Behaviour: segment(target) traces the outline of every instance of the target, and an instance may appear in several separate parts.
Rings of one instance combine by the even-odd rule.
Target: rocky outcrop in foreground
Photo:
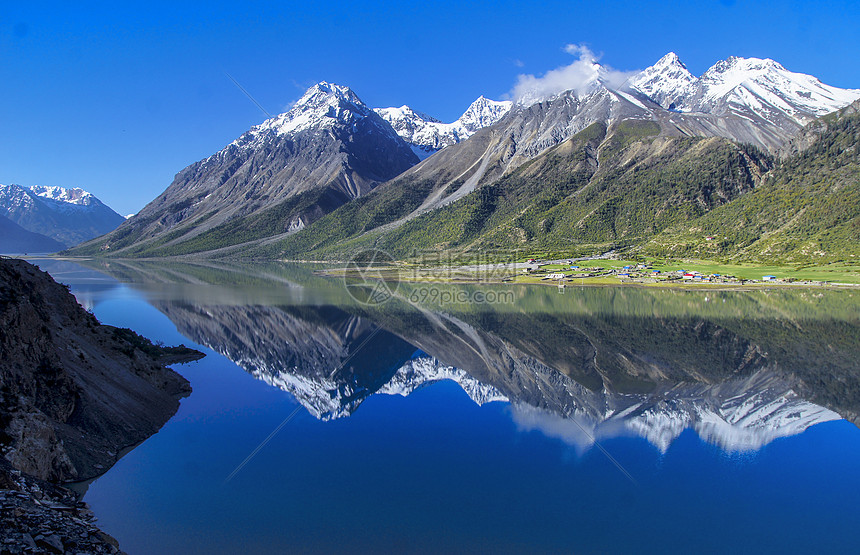
[[[0,455],[0,503],[3,507],[0,552],[52,551],[50,534],[41,534],[48,545],[39,546],[35,535],[23,536],[24,531],[53,530],[63,545],[78,541],[67,534],[82,534],[92,526],[76,512],[81,508],[73,503],[60,510],[49,505],[62,505],[65,497],[73,498],[71,492],[53,487],[51,495],[33,484],[57,484],[95,478],[115,463],[123,450],[138,444],[156,432],[177,411],[180,399],[190,393],[188,381],[164,365],[200,359],[204,354],[184,346],[168,348],[154,345],[131,330],[104,325],[80,306],[66,287],[53,281],[52,277],[25,261],[0,258]],[[27,536],[38,544],[34,548]]]
[[[69,490],[29,476],[15,469],[4,459],[0,458],[0,554],[37,553],[121,553],[116,539],[97,528],[93,515],[86,504],[82,502]]]

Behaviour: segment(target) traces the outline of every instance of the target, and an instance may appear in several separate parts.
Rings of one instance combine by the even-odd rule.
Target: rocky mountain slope
[[[98,529],[94,515],[76,494],[57,483],[94,478],[114,464],[123,450],[145,440],[177,411],[179,399],[191,391],[187,381],[163,364],[197,359],[203,355],[190,349],[157,347],[132,331],[99,324],[95,318],[80,307],[67,289],[25,261],[0,258],[0,443],[0,544],[4,553],[120,553],[117,540]]]
[[[168,189],[113,233],[81,246],[74,253],[132,256],[145,252],[150,255],[173,254],[207,249],[214,244],[220,247],[297,231],[346,202],[367,193],[379,183],[391,179],[419,161],[417,157],[386,121],[369,108],[347,87],[322,82],[310,88],[291,109],[254,127],[219,152],[182,170]]]
[[[0,214],[28,231],[49,237],[67,247],[72,246],[112,231],[126,219],[108,207],[93,195],[79,188],[66,189],[59,187],[34,186],[27,188],[16,185],[0,185]],[[11,252],[0,243],[0,250]],[[56,248],[48,252],[60,250]]]
[[[86,503],[79,501],[74,493],[69,490],[46,481],[35,478],[15,469],[0,456],[0,543],[3,553],[59,553],[116,554],[121,553],[117,540],[99,529],[95,517]]]
[[[478,186],[453,175],[449,185],[440,189],[435,179],[421,179],[411,171],[355,203],[347,205],[304,232],[268,247],[260,256],[289,257],[311,256],[341,258],[354,249],[374,246],[402,258],[427,249],[466,252],[519,249],[549,249],[568,252],[601,252],[637,244],[676,222],[689,221],[754,189],[773,163],[770,157],[756,148],[716,138],[704,139],[661,136],[657,124],[630,118],[608,129],[597,123],[507,174],[496,166],[484,168],[499,177]],[[443,158],[456,149],[477,145],[483,131],[467,142],[447,148],[424,163]]]
[[[492,126],[511,109],[512,101],[493,101],[481,96],[472,103],[463,115],[453,123],[443,123],[437,119],[417,111],[405,105],[398,108],[383,108],[374,110],[384,119],[389,122],[398,134],[411,145],[418,156],[422,160],[441,149],[465,140],[482,128]]]

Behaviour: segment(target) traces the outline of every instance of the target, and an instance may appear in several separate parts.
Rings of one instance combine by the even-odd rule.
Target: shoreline
[[[789,266],[767,265],[724,264],[705,260],[685,260],[656,263],[661,269],[661,277],[678,271],[674,269],[683,267],[695,272],[695,268],[707,268],[700,272],[703,277],[718,272],[726,276],[732,272],[765,275],[770,272],[778,274],[774,280],[764,281],[748,277],[736,277],[736,282],[701,282],[697,280],[659,279],[654,282],[640,280],[657,278],[637,277],[627,280],[615,277],[619,274],[611,273],[588,277],[564,277],[564,286],[625,286],[658,287],[677,289],[734,289],[772,287],[799,287],[810,288],[833,287],[845,288],[860,287],[860,267],[847,262],[833,264],[845,264],[845,268],[825,269],[832,264],[796,268]],[[433,283],[482,284],[495,285],[509,283],[559,286],[558,280],[540,280],[541,272],[565,272],[562,268],[540,269],[546,266],[566,266],[562,260],[549,260],[534,263],[518,262],[503,264],[431,267],[418,269],[403,261],[395,261],[394,266],[362,269],[361,276],[407,283]],[[332,266],[312,270],[317,275],[331,277],[344,277],[349,270],[344,266],[349,262],[338,261],[273,259],[264,262],[287,264]],[[201,259],[190,262],[171,257],[161,258],[116,258],[53,256],[47,255],[26,258],[35,261],[42,259],[67,261],[75,263],[81,260],[102,260],[155,262],[159,261],[172,262],[200,263]],[[531,266],[537,273],[517,273],[507,276],[513,279],[505,279],[481,277],[473,278],[467,277],[469,273],[491,272],[511,265],[516,270]],[[607,265],[610,272],[622,269],[624,264],[638,264],[623,259],[589,258],[573,260],[577,262],[597,261]],[[265,261],[245,261],[223,259],[209,261],[233,263],[240,262],[260,263]],[[817,279],[806,277],[811,273],[819,275],[829,273],[835,274]],[[801,272],[804,277],[785,275],[792,272]],[[435,277],[439,274],[458,277]],[[537,278],[523,281],[523,277]]]
[[[754,282],[750,280],[737,283],[725,283],[703,282],[688,280],[662,280],[651,282],[632,280],[612,279],[615,277],[566,278],[562,281],[536,278],[528,280],[510,279],[463,278],[405,277],[394,275],[387,271],[376,272],[371,269],[361,275],[358,279],[369,279],[413,284],[456,285],[504,285],[553,287],[561,289],[575,287],[625,287],[658,288],[682,290],[724,290],[745,291],[788,288],[799,289],[849,289],[860,288],[860,283],[832,282],[790,282],[780,281]],[[326,277],[346,279],[350,277],[343,269],[316,270],[315,274]]]

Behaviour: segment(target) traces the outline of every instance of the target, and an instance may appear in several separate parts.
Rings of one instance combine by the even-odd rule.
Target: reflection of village
[[[620,267],[582,266],[574,264],[570,261],[566,268],[558,269],[558,263],[546,264],[530,259],[521,272],[562,286],[567,283],[572,283],[591,278],[617,278],[622,283],[633,283],[652,284],[665,283],[694,284],[733,284],[738,285],[762,283],[775,283],[803,285],[829,285],[829,282],[800,280],[792,278],[779,278],[773,275],[764,275],[759,279],[750,279],[714,273],[708,274],[693,270],[662,271],[654,268],[649,263],[641,263]]]

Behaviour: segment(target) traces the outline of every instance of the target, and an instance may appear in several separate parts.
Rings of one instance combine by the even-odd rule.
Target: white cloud
[[[580,456],[591,448],[594,443],[593,434],[596,424],[593,420],[575,416],[568,419],[524,404],[515,403],[511,405],[510,412],[513,420],[520,432],[538,431],[551,438],[556,438],[573,447]]]
[[[568,44],[563,49],[566,53],[582,58],[586,58],[590,60],[595,62],[599,59],[588,47],[584,45]]]
[[[639,71],[620,71],[598,63],[600,57],[584,45],[569,44],[564,47],[564,51],[578,58],[573,63],[551,70],[540,76],[529,74],[520,74],[510,94],[515,101],[527,105],[550,98],[565,91],[572,90],[579,96],[589,93],[602,84],[612,89],[619,89],[633,75]]]
[[[549,437],[559,439],[576,450],[577,454],[581,455],[590,449],[597,440],[621,437],[636,437],[635,431],[630,429],[625,421],[606,420],[599,423],[594,417],[581,414],[575,414],[565,417],[522,403],[513,403],[510,407],[510,414],[519,431],[523,432],[538,431]]]

